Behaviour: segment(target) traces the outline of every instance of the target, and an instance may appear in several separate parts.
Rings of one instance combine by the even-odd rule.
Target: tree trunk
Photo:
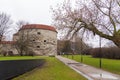
[[[20,50],[20,56],[23,56],[23,50]]]

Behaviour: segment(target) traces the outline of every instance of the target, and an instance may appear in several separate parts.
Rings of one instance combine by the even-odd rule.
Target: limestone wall
[[[19,37],[24,35],[25,38],[29,39],[30,43],[29,44],[31,45],[29,46],[31,50],[33,50],[36,54],[37,55],[56,55],[57,53],[57,32],[48,30],[40,29],[23,29],[25,30],[20,30],[19,33]]]
[[[17,56],[18,52],[13,44],[0,44],[0,53],[2,56],[2,52],[5,51],[7,52],[12,51],[15,56],[16,54]],[[7,55],[8,55],[8,54],[7,53]]]

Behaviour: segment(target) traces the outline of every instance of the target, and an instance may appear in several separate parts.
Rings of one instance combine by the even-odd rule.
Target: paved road
[[[105,71],[101,69],[100,69],[87,65],[81,63],[67,58],[60,56],[56,56],[57,60],[58,59],[65,64],[71,68],[85,77],[89,80],[120,80],[120,75],[115,74]]]

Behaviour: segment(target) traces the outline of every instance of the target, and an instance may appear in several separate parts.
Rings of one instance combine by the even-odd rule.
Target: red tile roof
[[[49,30],[57,32],[55,28],[51,26],[40,24],[26,24],[28,25],[24,25],[20,30],[29,29],[40,29]]]
[[[17,42],[13,41],[1,41],[0,44],[15,44]]]

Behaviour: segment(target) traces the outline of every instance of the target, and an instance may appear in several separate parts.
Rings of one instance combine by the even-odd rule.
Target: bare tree
[[[68,54],[68,52],[71,52],[70,42],[71,43],[69,40],[64,40],[66,41],[62,40],[58,40],[57,49],[59,54],[60,54],[64,52],[66,54]]]
[[[16,22],[17,28],[16,26],[16,31],[20,29],[20,27],[21,29],[23,25],[25,25],[29,24],[29,22],[22,20],[18,20],[20,21]]]
[[[26,55],[34,55],[33,49],[32,51],[33,43],[34,41],[32,40],[36,40],[38,37],[36,35],[32,35],[28,34],[31,32],[29,31],[21,31],[23,32],[19,32],[19,39],[17,40],[15,45],[14,45],[18,52],[21,56]],[[32,52],[33,54],[31,54]]]
[[[117,47],[113,42],[110,41],[108,42],[103,46],[106,47]]]
[[[0,11],[0,41],[1,41],[3,36],[6,32],[9,27],[11,26],[12,22],[11,18],[10,20],[10,15],[5,14],[7,13],[1,13]]]
[[[61,29],[68,28],[68,35],[73,35],[79,31],[81,30],[86,31],[86,30],[91,32],[95,35],[99,35],[101,37],[108,39],[112,41],[120,48],[120,0],[83,0],[78,0],[77,3],[78,6],[75,8],[72,7],[70,1],[71,0],[67,0],[69,1],[63,3],[62,6],[58,6],[58,8],[57,9],[53,9],[53,17],[54,23],[57,27]]]
[[[68,39],[66,42],[65,40],[64,49],[63,47],[63,52],[67,53],[68,54],[72,52],[71,47],[71,45],[70,47],[71,43]]]

